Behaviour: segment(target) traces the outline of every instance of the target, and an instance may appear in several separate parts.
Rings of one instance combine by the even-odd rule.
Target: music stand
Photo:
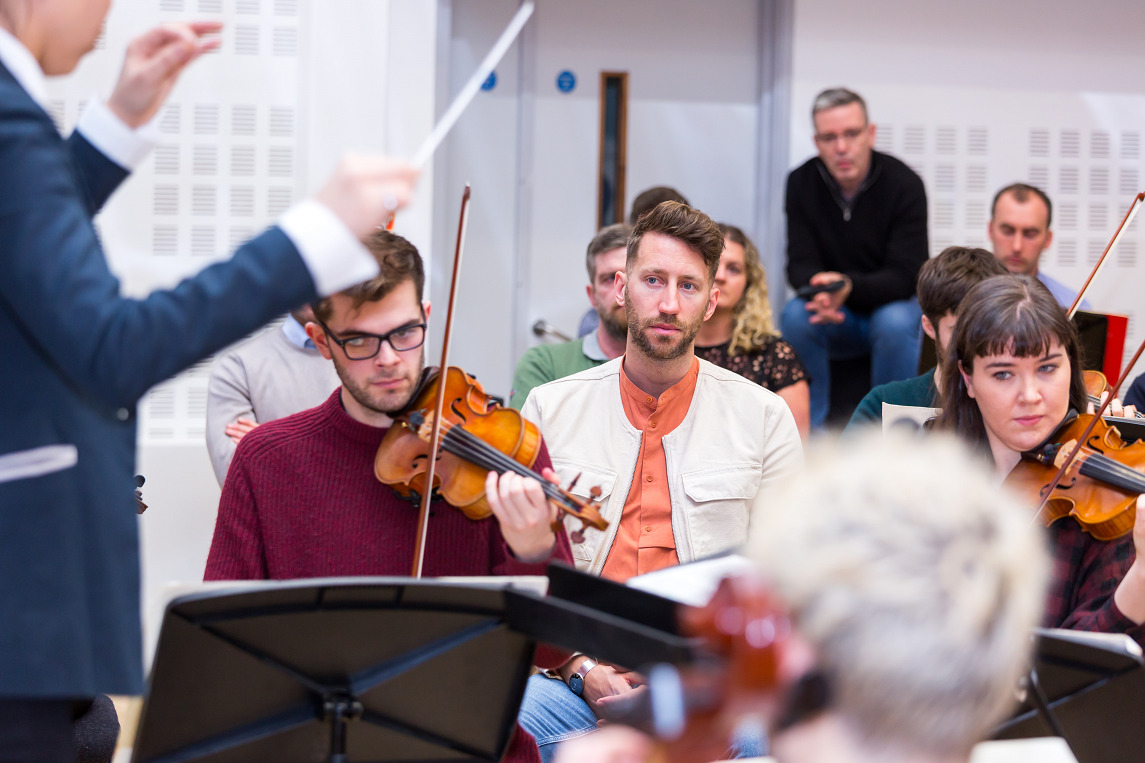
[[[403,578],[352,578],[266,583],[236,591],[190,595],[173,600],[166,609],[132,759],[138,763],[273,761],[317,761],[335,763],[402,760],[499,761],[510,740],[533,657],[534,642],[507,626],[505,602],[517,592]]]
[[[1140,724],[1140,715],[1145,706],[1145,668],[1140,647],[1129,636],[1061,630],[1035,629],[1038,640],[1034,667],[1027,679],[1026,696],[1016,715],[996,730],[995,739],[1015,739],[1046,736],[1060,736],[1065,740],[1079,763],[1121,763],[1137,754],[1130,751],[1145,749],[1145,725]]]
[[[548,598],[513,592],[507,601],[510,626],[538,641],[575,651],[585,652],[603,660],[635,668],[648,664],[662,662],[680,663],[693,658],[698,639],[680,635],[676,615],[676,602],[645,592],[553,562],[545,572],[549,579]]]

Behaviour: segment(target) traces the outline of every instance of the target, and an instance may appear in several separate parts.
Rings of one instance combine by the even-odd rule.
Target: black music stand
[[[197,594],[179,598],[167,605],[132,759],[138,763],[274,761],[316,761],[336,763],[408,760],[499,761],[508,745],[533,657],[534,641],[508,627],[505,602],[517,592],[403,578],[354,578],[265,583],[254,589]]]
[[[995,739],[1015,739],[1058,735],[1065,740],[1079,763],[1119,763],[1136,757],[1145,747],[1145,726],[1140,722],[1145,706],[1145,668],[1140,647],[1128,637],[1063,630],[1035,629],[1038,642],[1034,667],[1027,678],[1026,696],[1016,715],[996,730]]]
[[[700,640],[680,635],[676,615],[677,604],[667,599],[592,575],[558,563],[548,565],[549,591],[545,598],[515,592],[507,601],[509,622],[514,629],[540,642],[590,654],[597,658],[634,668],[661,662],[678,663],[692,660]]]

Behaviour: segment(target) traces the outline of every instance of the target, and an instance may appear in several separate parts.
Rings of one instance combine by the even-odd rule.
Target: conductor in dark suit
[[[74,702],[103,693],[138,694],[142,689],[138,543],[133,485],[137,400],[150,387],[292,308],[374,276],[378,266],[359,241],[408,199],[416,173],[406,165],[378,157],[346,158],[320,193],[287,212],[279,223],[240,248],[229,261],[214,265],[171,289],[137,300],[120,297],[118,281],[109,271],[91,220],[149,146],[137,129],[154,116],[185,65],[218,43],[204,36],[219,29],[215,24],[172,25],[145,34],[130,45],[120,79],[107,104],[93,104],[70,139],[62,139],[44,109],[44,76],[68,73],[94,44],[108,9],[109,0],[0,0],[0,761],[72,761],[70,718]]]

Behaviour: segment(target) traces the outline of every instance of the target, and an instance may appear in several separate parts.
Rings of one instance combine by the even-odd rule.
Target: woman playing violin
[[[1082,376],[1077,332],[1049,291],[1034,279],[1023,276],[997,276],[972,288],[960,305],[959,317],[944,369],[942,411],[935,428],[949,430],[983,452],[991,460],[999,478],[1006,478],[1019,464],[1024,454],[1052,437],[1071,411],[1086,411],[1088,402]],[[1145,548],[1145,502],[1140,499],[1133,533],[1109,542],[1094,539],[1073,519],[1062,519],[1049,527],[1055,565],[1044,621],[1046,626],[1105,632],[1125,632],[1142,642],[1145,617],[1145,568],[1135,560]],[[1111,412],[1121,415],[1119,404]]]

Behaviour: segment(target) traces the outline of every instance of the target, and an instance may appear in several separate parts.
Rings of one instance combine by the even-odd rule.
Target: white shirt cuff
[[[160,135],[155,119],[137,129],[133,129],[121,121],[99,98],[92,98],[87,103],[77,123],[76,129],[96,148],[113,162],[129,171],[134,171],[160,141]]]
[[[369,251],[328,207],[312,199],[308,199],[289,209],[277,223],[296,246],[314,282],[319,295],[328,296],[376,277],[380,271],[378,263]]]

